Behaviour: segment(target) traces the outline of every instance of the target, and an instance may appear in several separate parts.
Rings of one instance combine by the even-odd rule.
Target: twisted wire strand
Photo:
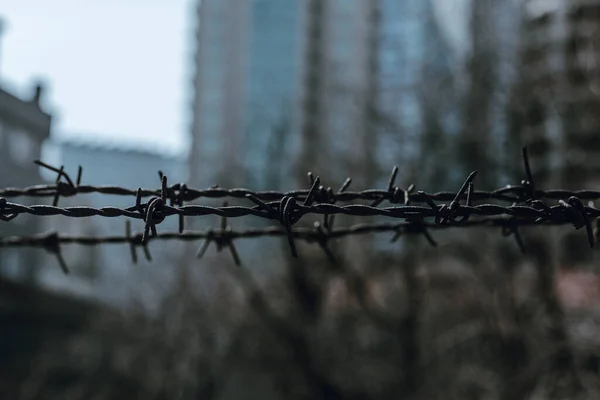
[[[569,206],[564,204],[542,207],[538,206],[518,205],[504,206],[496,204],[468,205],[457,205],[451,211],[444,208],[445,204],[430,206],[401,205],[381,208],[359,204],[341,205],[321,203],[313,205],[296,204],[290,211],[299,217],[311,214],[320,215],[336,215],[340,214],[363,217],[372,216],[381,216],[398,219],[427,218],[434,218],[443,214],[460,217],[469,216],[507,216],[522,220],[541,219],[545,221],[565,224],[573,221]],[[25,213],[36,216],[62,216],[74,218],[83,218],[97,216],[112,218],[117,217],[126,217],[134,219],[144,219],[137,206],[125,208],[111,207],[104,207],[98,208],[87,206],[62,207],[47,205],[33,205],[29,206],[17,203],[5,202],[0,204],[0,217],[13,218]],[[157,219],[174,215],[191,216],[202,216],[213,215],[230,218],[253,216],[269,220],[278,219],[274,215],[258,206],[249,207],[240,205],[217,207],[201,205],[191,205],[176,207],[164,204],[154,210]],[[593,219],[600,216],[600,209],[588,206],[581,206],[587,217]],[[280,202],[271,202],[266,205],[274,206]]]
[[[479,220],[473,220],[458,226],[437,224],[430,222],[425,222],[420,225],[405,222],[397,223],[387,223],[389,222],[356,224],[346,227],[334,228],[327,233],[327,238],[332,240],[354,235],[360,235],[376,233],[393,233],[403,235],[421,234],[421,229],[440,230],[468,227],[489,227],[504,228],[542,225],[547,226],[559,226],[564,224],[548,221],[538,222],[530,220],[517,222],[504,218],[484,218]],[[135,245],[141,245],[143,232],[124,235],[94,236],[60,234],[55,232],[49,232],[30,236],[20,236],[0,237],[0,247],[46,247],[49,241],[56,241],[62,244],[74,244],[92,246],[107,244],[118,244],[131,243]],[[264,237],[284,237],[288,235],[284,227],[272,226],[271,227],[234,230],[230,229],[209,229],[201,231],[171,232],[165,232],[149,237],[148,241],[179,240],[190,241],[228,239],[232,240],[241,239],[250,239]],[[310,243],[321,240],[323,233],[319,231],[320,224],[316,222],[314,227],[294,227],[291,232],[295,239],[305,240]]]
[[[225,189],[215,186],[205,189],[192,188],[183,183],[179,183],[169,186],[163,184],[159,189],[132,189],[118,186],[100,185],[81,185],[83,168],[79,166],[76,179],[72,179],[64,170],[64,166],[58,168],[37,160],[33,163],[58,174],[54,185],[37,185],[21,188],[0,188],[0,198],[23,197],[53,197],[55,206],[59,197],[71,197],[81,194],[96,194],[123,196],[152,197],[161,196],[165,201],[170,200],[172,204],[180,204],[204,198],[213,199],[252,197],[262,201],[280,201],[285,198],[293,198],[297,201],[305,201],[311,194],[320,203],[353,202],[360,200],[378,203],[385,201],[392,203],[429,203],[433,201],[451,201],[457,199],[457,194],[449,191],[442,191],[431,193],[420,191],[414,193],[414,184],[404,190],[394,185],[399,172],[399,166],[394,167],[389,178],[387,189],[369,189],[358,191],[350,191],[351,178],[347,178],[339,190],[335,191],[330,187],[319,185],[310,189],[303,189],[284,192],[271,190],[263,191],[256,191],[244,188]],[[523,202],[530,199],[545,200],[564,200],[575,197],[583,201],[591,201],[600,199],[600,190],[567,190],[561,189],[541,190],[534,185],[527,149],[523,147],[522,152],[523,162],[526,178],[516,185],[510,185],[492,190],[471,190],[470,195],[473,201],[487,201],[492,200],[510,202]],[[309,171],[308,176],[312,185],[316,180]],[[158,171],[162,183],[164,173]],[[472,177],[472,173],[467,180]]]
[[[70,187],[61,182],[59,184],[37,185],[20,188],[0,188],[0,197],[8,198],[21,197],[44,198],[54,197],[58,193],[60,197],[70,197],[81,194],[90,194],[95,193],[104,195],[125,196],[137,196],[139,190],[117,186],[99,185],[82,185]],[[283,192],[270,190],[258,191],[242,188],[216,188],[198,189],[186,187],[183,201],[189,202],[204,198],[211,199],[236,198],[243,199],[250,195],[264,201],[278,201],[285,197],[292,197],[299,201],[304,201],[309,193],[308,189],[295,190]],[[395,202],[394,192],[386,189],[369,189],[358,191],[333,192],[324,187],[320,190],[330,201],[345,202],[351,202],[359,200],[371,201],[380,200]],[[496,201],[516,202],[520,201],[527,190],[526,186],[519,184],[491,190],[475,190],[472,194],[473,201],[498,200]],[[584,201],[592,201],[600,199],[600,190],[574,190],[556,189],[544,190],[536,189],[533,194],[534,198],[542,200],[564,200],[572,197],[576,197]],[[424,203],[429,200],[436,201],[450,201],[455,198],[456,192],[446,191],[408,193],[408,200],[412,203]],[[167,199],[179,199],[182,184],[178,183],[167,187]],[[147,189],[141,189],[142,197],[160,196],[161,189]]]
[[[166,176],[159,171],[161,186],[159,190],[141,189],[133,190],[116,186],[81,185],[82,171],[80,166],[75,181],[66,173],[63,166],[57,168],[39,161],[35,163],[58,174],[55,184],[0,189],[0,221],[8,222],[23,214],[38,216],[62,216],[76,218],[98,216],[110,218],[126,217],[126,235],[101,237],[68,236],[51,233],[28,237],[0,238],[0,247],[13,246],[40,246],[55,254],[64,271],[69,272],[60,251],[61,244],[74,243],[93,245],[112,243],[129,243],[133,260],[137,259],[135,247],[141,245],[147,258],[151,259],[147,246],[149,239],[206,240],[197,255],[202,256],[210,243],[215,242],[218,250],[228,247],[237,265],[241,263],[234,244],[235,239],[268,236],[286,236],[293,256],[297,257],[295,239],[318,243],[328,256],[333,257],[327,246],[329,240],[345,236],[375,232],[394,232],[393,242],[404,234],[423,234],[432,246],[437,245],[428,231],[453,227],[468,228],[478,226],[501,227],[504,236],[513,235],[523,252],[525,248],[517,228],[530,225],[572,225],[577,229],[585,228],[590,246],[594,246],[597,234],[600,209],[595,208],[592,200],[600,199],[600,190],[538,190],[534,184],[526,148],[522,151],[526,177],[520,184],[489,191],[474,190],[475,170],[467,177],[458,192],[415,193],[413,184],[404,190],[394,185],[400,168],[394,167],[385,190],[373,189],[358,191],[347,191],[352,179],[347,179],[337,191],[320,184],[320,179],[309,173],[310,189],[285,192],[211,188],[202,190],[190,188],[185,184],[168,185]],[[74,196],[85,193],[98,193],[108,195],[135,196],[135,204],[126,208],[108,206],[97,208],[89,206],[58,207],[59,198]],[[210,215],[221,216],[221,229],[201,232],[184,232],[184,217],[200,217]],[[250,216],[279,222],[280,227],[234,231],[227,224],[227,218],[236,218]],[[405,220],[397,223],[379,223],[361,224],[340,228],[332,228],[336,214],[363,217],[382,217]],[[228,198],[241,198],[253,202],[253,206],[237,205],[229,206],[225,201],[222,207],[184,203],[201,198]],[[6,198],[19,196],[38,197],[53,197],[52,205],[26,205],[7,201]],[[179,218],[179,233],[158,233],[156,227],[168,217],[175,215]],[[323,216],[323,224],[315,223],[314,228],[294,227],[306,215]],[[130,219],[142,219],[145,224],[143,233],[131,235]],[[512,204],[472,204],[484,200],[504,201]],[[558,204],[550,206],[542,200],[557,200]],[[371,204],[354,204],[357,200],[369,201]],[[378,207],[384,201],[390,202],[390,206]],[[142,202],[143,197],[151,197],[147,202]]]

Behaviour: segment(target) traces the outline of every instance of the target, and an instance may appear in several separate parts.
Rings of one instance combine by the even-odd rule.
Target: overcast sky
[[[0,0],[0,17],[4,19],[5,27],[0,47],[0,76],[6,87],[20,95],[29,95],[32,79],[43,78],[48,82],[48,102],[56,117],[55,134],[60,137],[84,136],[91,139],[126,141],[149,141],[151,147],[166,146],[170,149],[182,149],[187,142],[187,130],[189,118],[193,27],[192,0]]]

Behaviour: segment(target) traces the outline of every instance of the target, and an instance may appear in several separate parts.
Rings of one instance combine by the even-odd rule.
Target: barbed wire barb
[[[57,175],[55,182],[56,189],[54,191],[52,205],[56,207],[61,196],[73,196],[77,194],[82,178],[82,166],[79,164],[76,183],[74,183],[69,174],[64,171],[64,164],[59,169],[39,160],[35,160],[34,164],[47,169],[56,173]],[[64,182],[60,179],[67,180]]]
[[[399,189],[398,187],[394,188],[394,185],[399,169],[397,165],[393,167],[390,177],[388,181],[387,192],[391,195],[390,202],[395,203],[397,193],[398,193]],[[371,204],[372,207],[376,207],[383,202],[387,198],[384,196],[382,196],[377,199]]]
[[[585,226],[587,235],[590,248],[594,248],[594,236],[590,220],[583,204],[579,199],[575,197],[571,197],[567,202],[559,199],[559,204],[565,208],[565,212],[570,216],[570,219],[576,229],[579,229]]]
[[[460,205],[459,200],[466,194],[466,206],[467,210],[471,207],[471,199],[473,187],[473,181],[478,171],[472,171],[464,182],[454,198],[449,205],[444,204],[436,207],[437,212],[435,218],[435,222],[438,224],[461,224],[468,221],[471,214],[468,210],[460,219],[457,219]]]
[[[329,246],[330,234],[330,230],[326,228],[316,220],[313,225],[315,229],[317,236],[316,242],[320,247],[323,251],[330,262],[335,266],[338,264],[337,259],[333,253],[333,252]]]
[[[242,264],[241,259],[238,253],[233,240],[231,227],[228,224],[227,217],[223,215],[220,219],[220,229],[217,231],[209,230],[204,237],[204,241],[198,249],[196,253],[196,258],[201,259],[205,254],[211,242],[215,242],[217,251],[219,254],[223,248],[228,248],[236,266],[240,267]],[[223,201],[223,207],[227,207],[228,205],[227,201]]]
[[[340,188],[334,196],[331,196],[331,204],[335,204],[339,195],[347,190],[352,183],[352,179],[348,176],[343,183]],[[324,215],[323,220],[323,224],[326,230],[329,231],[332,229],[335,221],[335,215]],[[328,189],[332,192],[331,188]]]
[[[70,271],[63,256],[62,255],[60,247],[61,243],[58,233],[54,232],[47,235],[43,243],[43,246],[47,251],[55,256],[60,267],[64,274],[67,275],[71,272]]]
[[[178,186],[178,195],[170,198],[170,205],[173,207],[181,207],[184,205],[187,188],[187,185],[184,183],[180,183]],[[178,219],[178,230],[181,234],[184,230],[184,215],[179,214]]]
[[[529,202],[538,199],[534,182],[533,176],[530,165],[527,147],[522,147],[522,157],[525,171],[526,175],[526,179],[521,181],[521,185],[523,186],[523,196],[525,196],[522,202]]]
[[[138,259],[137,257],[137,253],[135,244],[131,235],[131,221],[127,220],[126,222],[125,220],[125,236],[127,240],[129,246],[131,258],[133,264],[137,264]]]

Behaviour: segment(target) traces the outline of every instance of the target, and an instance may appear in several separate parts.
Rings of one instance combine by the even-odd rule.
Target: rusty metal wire
[[[239,257],[233,244],[235,239],[265,236],[287,236],[292,255],[297,256],[295,239],[318,243],[329,256],[327,242],[334,238],[371,232],[394,232],[394,241],[404,234],[423,234],[431,245],[436,245],[428,230],[455,227],[492,226],[501,227],[504,236],[513,235],[523,252],[524,248],[517,227],[531,225],[558,225],[571,224],[577,229],[585,227],[590,246],[594,247],[595,237],[592,225],[600,215],[600,210],[581,201],[600,198],[600,191],[538,190],[534,185],[526,149],[522,149],[526,178],[518,185],[490,191],[474,191],[475,171],[470,174],[456,193],[442,192],[434,193],[414,192],[414,184],[404,190],[394,185],[399,167],[393,169],[387,189],[349,192],[350,178],[337,191],[320,185],[320,179],[309,173],[311,189],[288,192],[263,191],[258,193],[247,189],[220,189],[215,187],[204,190],[189,189],[185,184],[167,186],[167,177],[159,171],[161,186],[159,190],[129,189],[111,186],[81,186],[82,168],[78,170],[77,178],[73,180],[64,170],[36,161],[41,166],[57,173],[55,185],[43,185],[19,189],[9,188],[0,190],[0,220],[9,221],[23,214],[42,216],[58,215],[77,218],[96,216],[142,219],[145,224],[143,233],[132,235],[128,223],[125,236],[114,236],[97,238],[62,236],[56,233],[26,238],[0,238],[0,246],[40,246],[57,255],[63,269],[68,271],[60,254],[60,244],[75,243],[90,245],[113,243],[129,243],[134,261],[136,246],[141,245],[150,260],[147,244],[150,239],[206,240],[199,252],[200,257],[211,243],[215,243],[218,249],[228,248],[239,265]],[[58,199],[83,193],[100,193],[110,195],[135,195],[135,204],[128,208],[108,207],[58,207]],[[227,225],[227,218],[237,218],[251,216],[278,222],[282,226],[233,232]],[[221,217],[221,229],[202,232],[184,232],[184,217],[214,215]],[[340,214],[363,217],[378,216],[404,220],[399,223],[380,223],[362,224],[344,228],[333,228],[335,216]],[[187,202],[201,198],[228,198],[243,198],[250,204],[229,206],[183,205]],[[26,205],[10,202],[5,198],[18,196],[41,197],[53,197],[52,205]],[[156,226],[174,214],[179,217],[179,233],[157,234]],[[306,215],[321,215],[324,221],[308,228],[294,226]],[[483,200],[505,201],[512,204],[472,204]],[[352,202],[358,200],[366,201],[370,204],[335,204],[339,202]],[[559,200],[555,205],[547,205],[543,200]],[[379,207],[384,200],[391,204],[386,207]],[[150,197],[147,202],[142,202],[143,197]],[[435,201],[447,201],[441,205]]]

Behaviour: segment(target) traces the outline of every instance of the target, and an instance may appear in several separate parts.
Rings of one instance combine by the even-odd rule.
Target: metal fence
[[[429,231],[452,228],[486,227],[499,229],[504,236],[512,235],[523,252],[525,248],[518,231],[520,226],[543,225],[572,225],[577,229],[585,228],[590,246],[593,247],[598,233],[598,220],[600,210],[594,206],[593,200],[600,199],[600,190],[541,190],[534,185],[526,148],[523,157],[526,178],[518,184],[488,191],[474,190],[476,171],[471,173],[457,192],[428,193],[415,190],[414,184],[405,189],[395,185],[399,167],[393,167],[387,188],[350,191],[351,178],[347,179],[338,190],[323,186],[320,178],[308,173],[311,188],[286,192],[220,188],[194,189],[182,183],[168,185],[167,177],[159,171],[160,189],[132,189],[115,186],[95,186],[81,184],[82,167],[74,180],[62,168],[56,168],[40,161],[34,161],[40,166],[57,173],[55,184],[0,189],[0,219],[6,223],[22,214],[38,216],[60,215],[65,217],[82,218],[94,216],[115,217],[143,220],[145,224],[143,232],[132,233],[128,219],[124,235],[98,237],[61,235],[57,231],[29,237],[0,237],[0,247],[35,246],[44,248],[57,256],[64,271],[69,272],[59,250],[62,244],[96,245],[121,243],[130,245],[133,261],[137,262],[136,247],[142,247],[147,258],[152,259],[146,244],[151,240],[204,240],[198,251],[198,256],[202,256],[212,242],[219,249],[229,249],[237,265],[241,262],[233,242],[238,239],[262,237],[287,237],[292,255],[297,256],[295,241],[302,240],[317,244],[331,257],[327,242],[341,237],[378,232],[390,232],[394,242],[404,234],[422,234],[432,246],[437,245]],[[135,197],[134,205],[126,208],[108,207],[62,207],[58,205],[60,198],[87,193]],[[279,226],[234,231],[228,226],[227,219],[251,216],[278,222]],[[201,231],[185,231],[185,217],[194,217],[212,215],[222,217],[218,228]],[[333,227],[336,214],[363,217],[381,216],[402,221],[365,223],[342,227]],[[53,198],[52,205],[25,205],[7,201],[7,198],[22,196],[38,198],[47,197]],[[187,203],[200,199],[223,199],[227,198],[242,199],[249,205],[228,205],[227,200],[219,207]],[[179,232],[157,233],[157,226],[167,218],[176,215],[179,219]],[[312,227],[296,226],[301,219],[308,215],[322,216],[322,222],[315,222]]]

